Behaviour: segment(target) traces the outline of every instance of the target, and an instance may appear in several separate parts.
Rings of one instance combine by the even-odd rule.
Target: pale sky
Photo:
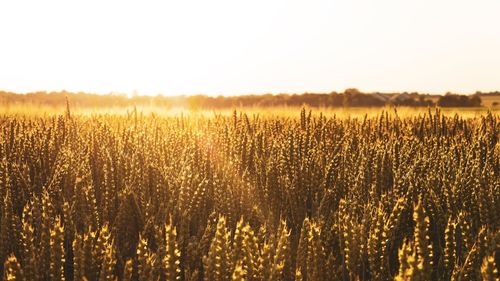
[[[42,90],[57,91],[120,92],[129,93],[135,90],[142,94],[221,94],[329,92],[354,87],[364,91],[415,91],[435,93],[500,90],[500,0],[331,0],[327,1],[313,0],[246,0],[110,1],[103,0],[81,1],[0,0],[0,89],[21,92]]]

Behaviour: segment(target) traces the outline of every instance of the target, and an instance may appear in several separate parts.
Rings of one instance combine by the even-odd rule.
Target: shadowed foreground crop
[[[84,115],[36,116],[6,114],[0,117],[0,271],[7,280],[190,280],[498,280],[500,204],[500,116],[490,113],[473,118],[446,117],[438,110],[417,116],[400,116],[385,113],[363,119],[335,118],[301,110],[289,117],[246,115],[240,112],[229,115],[174,117],[132,113],[128,115]]]

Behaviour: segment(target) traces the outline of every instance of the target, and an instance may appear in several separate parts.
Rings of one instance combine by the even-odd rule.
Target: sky
[[[64,90],[103,93],[111,92],[174,95],[204,94],[215,95],[321,92],[342,91],[347,88],[357,88],[363,91],[399,92],[414,91],[430,93],[490,91],[500,89],[500,0],[421,0],[415,1],[393,0],[246,0],[111,1],[99,0],[74,1],[0,0],[0,89],[19,92]]]

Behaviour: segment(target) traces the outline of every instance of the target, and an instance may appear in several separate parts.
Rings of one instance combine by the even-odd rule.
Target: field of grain
[[[489,108],[496,109],[500,108],[500,96],[496,95],[492,95],[490,96],[481,96],[482,104],[484,106]]]
[[[221,112],[188,112],[181,109],[168,113],[134,109],[120,109],[110,112],[68,110],[50,111],[23,107],[2,109],[0,116],[0,272],[5,280],[306,280],[497,280],[500,255],[500,116],[497,111],[448,109],[401,109],[313,110],[284,108],[271,112],[256,109]]]

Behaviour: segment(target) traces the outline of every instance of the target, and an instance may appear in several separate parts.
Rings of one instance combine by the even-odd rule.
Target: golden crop
[[[445,116],[437,109],[424,114],[403,116],[385,112],[363,118],[330,117],[301,110],[300,115],[262,116],[255,114],[163,116],[133,112],[128,114],[70,114],[69,109],[62,115],[3,114],[0,119],[0,272],[5,280],[256,280],[499,280],[500,238],[500,116],[493,112],[467,119],[459,115]]]

